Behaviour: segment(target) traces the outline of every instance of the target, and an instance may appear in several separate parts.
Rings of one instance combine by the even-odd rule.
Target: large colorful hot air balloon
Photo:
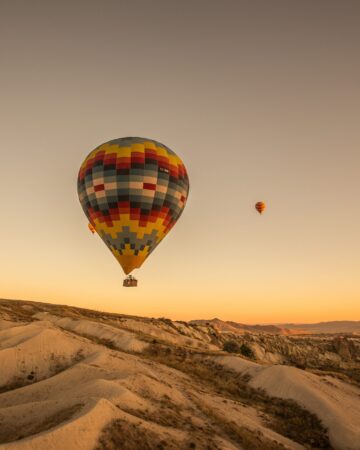
[[[109,141],[99,146],[88,155],[81,166],[78,178],[78,194],[81,205],[90,223],[113,254],[127,274],[140,267],[149,255],[173,227],[183,211],[187,200],[189,189],[189,180],[184,164],[174,152],[164,145],[151,139],[134,137],[127,137]]]
[[[258,214],[262,214],[266,208],[266,204],[264,202],[260,201],[261,202],[257,202],[255,205],[256,210],[260,213]]]

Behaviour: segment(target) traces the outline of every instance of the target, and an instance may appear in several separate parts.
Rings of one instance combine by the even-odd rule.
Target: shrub
[[[223,345],[223,350],[230,353],[239,353],[240,350],[239,345],[236,341],[230,340],[228,341],[226,341]]]
[[[249,358],[253,358],[254,356],[253,349],[252,351],[251,347],[244,343],[240,346],[240,353],[245,356]]]

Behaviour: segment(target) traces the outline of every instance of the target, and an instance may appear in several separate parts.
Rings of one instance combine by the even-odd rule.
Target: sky
[[[1,220],[0,249],[0,297],[51,302],[120,313],[185,320],[216,317],[246,323],[314,322],[332,320],[360,320],[360,214],[358,205],[360,196],[360,1],[223,0],[106,0],[38,1],[0,0],[0,121],[1,125],[0,194]],[[140,136],[158,140],[174,150],[184,161],[190,178],[190,194],[184,213],[170,233],[135,274],[139,281],[138,289],[122,288],[123,271],[99,237],[88,232],[87,220],[78,201],[76,183],[79,167],[87,154],[101,143],[122,136]],[[261,199],[267,203],[267,211],[260,217],[253,205]]]

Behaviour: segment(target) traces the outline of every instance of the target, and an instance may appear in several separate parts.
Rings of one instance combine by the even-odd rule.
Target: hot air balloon
[[[262,214],[266,208],[266,204],[264,202],[260,201],[255,204],[255,209],[260,213],[258,214]]]
[[[88,227],[92,234],[96,233],[95,232],[95,229],[91,223],[89,221],[88,226]]]
[[[85,159],[81,166],[78,177],[78,194],[81,205],[90,223],[120,264],[126,275],[140,267],[149,255],[168,233],[175,224],[184,210],[189,190],[189,181],[185,166],[179,157],[165,145],[151,139],[135,137],[127,137],[109,141],[95,148]]]

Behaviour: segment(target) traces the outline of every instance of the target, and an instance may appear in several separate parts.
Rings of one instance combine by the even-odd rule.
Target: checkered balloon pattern
[[[179,218],[185,206],[189,190],[189,181],[184,164],[174,152],[159,142],[144,138],[128,137],[109,141],[99,146],[88,155],[81,166],[78,178],[78,194],[81,205],[90,223],[119,262],[126,274],[139,267],[170,230]]]

